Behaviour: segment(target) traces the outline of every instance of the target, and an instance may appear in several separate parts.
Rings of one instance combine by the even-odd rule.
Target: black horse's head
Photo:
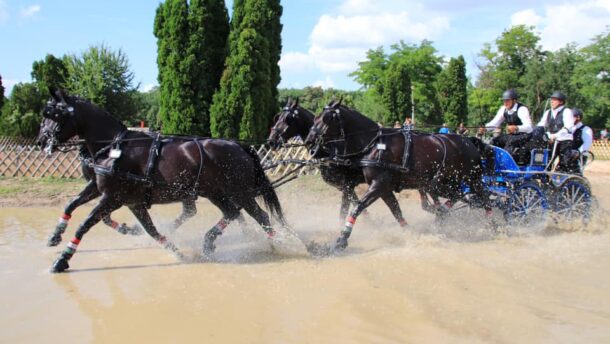
[[[320,148],[330,141],[340,140],[342,134],[343,126],[341,115],[342,108],[341,99],[338,101],[331,101],[314,120],[314,123],[309,132],[305,141],[306,145],[312,146],[312,155],[316,155]]]
[[[57,144],[65,142],[77,134],[77,130],[75,117],[75,105],[71,97],[67,97],[63,92],[59,90],[55,92],[51,91],[51,97],[45,106],[42,111],[42,119],[37,140],[38,145],[44,148],[47,153],[52,153]]]
[[[312,121],[307,118],[313,116],[299,106],[299,101],[298,97],[295,101],[289,99],[284,108],[274,117],[274,124],[271,130],[267,141],[271,146],[272,148],[276,149],[293,137],[302,135],[300,134],[308,131]]]

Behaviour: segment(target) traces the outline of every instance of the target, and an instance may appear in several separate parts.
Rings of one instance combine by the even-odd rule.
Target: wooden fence
[[[44,152],[35,144],[34,139],[0,138],[0,176],[11,177],[47,177],[70,178],[81,178],[82,174],[78,151],[58,152],[49,155]],[[263,166],[276,165],[277,161],[296,160],[305,160],[310,157],[306,148],[294,146],[277,150],[271,150],[262,144],[257,150]],[[316,167],[308,166],[303,167],[293,163],[279,164],[267,170],[267,174],[278,178],[299,168],[298,175],[319,173]]]
[[[51,155],[47,155],[35,144],[33,139],[0,138],[0,176],[11,177],[43,177],[82,178],[81,165],[77,151],[63,152],[55,152]],[[319,173],[318,169],[312,166],[302,167],[295,163],[277,164],[278,161],[299,160],[305,160],[309,158],[308,150],[301,146],[293,146],[276,150],[271,150],[263,145],[257,148],[263,166],[274,166],[267,170],[267,174],[274,177],[280,177],[298,168],[298,175]],[[595,158],[601,160],[610,160],[610,142],[598,140],[594,142],[591,151],[595,154]]]

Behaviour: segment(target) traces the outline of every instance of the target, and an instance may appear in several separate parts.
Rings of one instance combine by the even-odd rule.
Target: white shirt
[[[533,129],[530,115],[529,110],[525,105],[521,105],[518,110],[517,115],[523,124],[518,126],[518,132],[531,133]],[[499,128],[504,121],[504,113],[506,108],[503,106],[501,106],[498,111],[496,115],[490,122],[485,125],[487,131],[492,131],[497,128]],[[515,103],[512,108],[507,111],[511,116],[517,109],[518,105],[519,104]]]
[[[572,132],[567,128],[572,128],[574,125],[574,118],[571,109],[567,108],[562,105],[554,109],[548,110],[545,112],[537,126],[544,127],[548,130],[546,125],[549,114],[551,114],[554,119],[559,111],[565,108],[563,112],[563,127],[557,133],[553,134],[547,131],[547,135],[552,139],[556,139],[558,141],[573,140]]]
[[[592,144],[593,140],[593,132],[591,128],[587,126],[585,126],[582,130],[582,137],[583,143],[578,149],[580,153],[582,153],[589,150]],[[574,126],[571,131],[574,132],[578,129],[583,126],[583,122],[580,122]]]

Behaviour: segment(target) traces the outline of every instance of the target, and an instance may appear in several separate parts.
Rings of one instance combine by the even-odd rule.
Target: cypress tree
[[[461,122],[466,122],[468,112],[466,68],[464,59],[461,55],[457,58],[451,58],[448,65],[439,75],[437,82],[437,86],[439,97],[439,102],[444,115],[444,121],[449,126],[455,126]]]
[[[192,59],[188,62],[191,70],[190,77],[194,94],[193,104],[197,115],[196,132],[205,135],[210,135],[210,129],[209,108],[211,104],[213,95],[219,85],[227,52],[227,38],[229,34],[229,20],[227,11],[223,0],[191,0],[189,6],[189,17],[190,37],[188,57]]]
[[[5,97],[4,95],[5,89],[2,83],[2,77],[0,74],[0,111],[3,107],[5,102]]]
[[[408,69],[403,63],[392,63],[386,71],[383,86],[382,100],[388,112],[383,115],[383,123],[393,124],[396,121],[403,122],[406,116],[411,113],[411,81]]]
[[[221,81],[221,87],[215,95],[211,109],[211,127],[213,136],[244,139],[261,140],[266,136],[267,128],[271,118],[277,109],[277,85],[279,81],[279,70],[277,66],[281,49],[281,26],[279,22],[282,9],[278,0],[237,0],[234,4],[234,15],[231,25],[232,29],[229,40],[230,52]]]
[[[189,41],[188,26],[188,6],[186,0],[168,0],[158,8],[157,14],[161,14],[161,18],[155,19],[156,33],[164,35],[159,39],[164,43],[159,42],[158,46],[159,80],[162,86],[160,90],[160,103],[161,107],[160,116],[163,132],[174,134],[189,134],[194,129],[195,113],[192,102],[192,90],[188,81],[188,77],[184,74],[189,72],[188,67],[192,57],[184,54],[187,50]]]

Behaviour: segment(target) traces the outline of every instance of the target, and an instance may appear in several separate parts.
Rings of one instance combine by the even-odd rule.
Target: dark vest
[[[554,119],[553,120],[552,114],[552,110],[549,110],[548,117],[547,116],[546,126],[548,129],[550,133],[554,134],[556,133],[564,127],[563,120],[563,111],[565,110],[565,106],[561,111],[559,111]]]
[[[508,114],[508,109],[505,108],[504,115],[504,122],[508,125],[521,125],[523,124],[521,120],[518,116],[518,114],[519,108],[523,106],[522,104],[518,103],[517,102],[517,107],[516,111],[512,114]]]
[[[585,128],[585,125],[583,125],[577,129],[573,132],[573,149],[578,149],[584,142],[582,138],[583,129]]]

